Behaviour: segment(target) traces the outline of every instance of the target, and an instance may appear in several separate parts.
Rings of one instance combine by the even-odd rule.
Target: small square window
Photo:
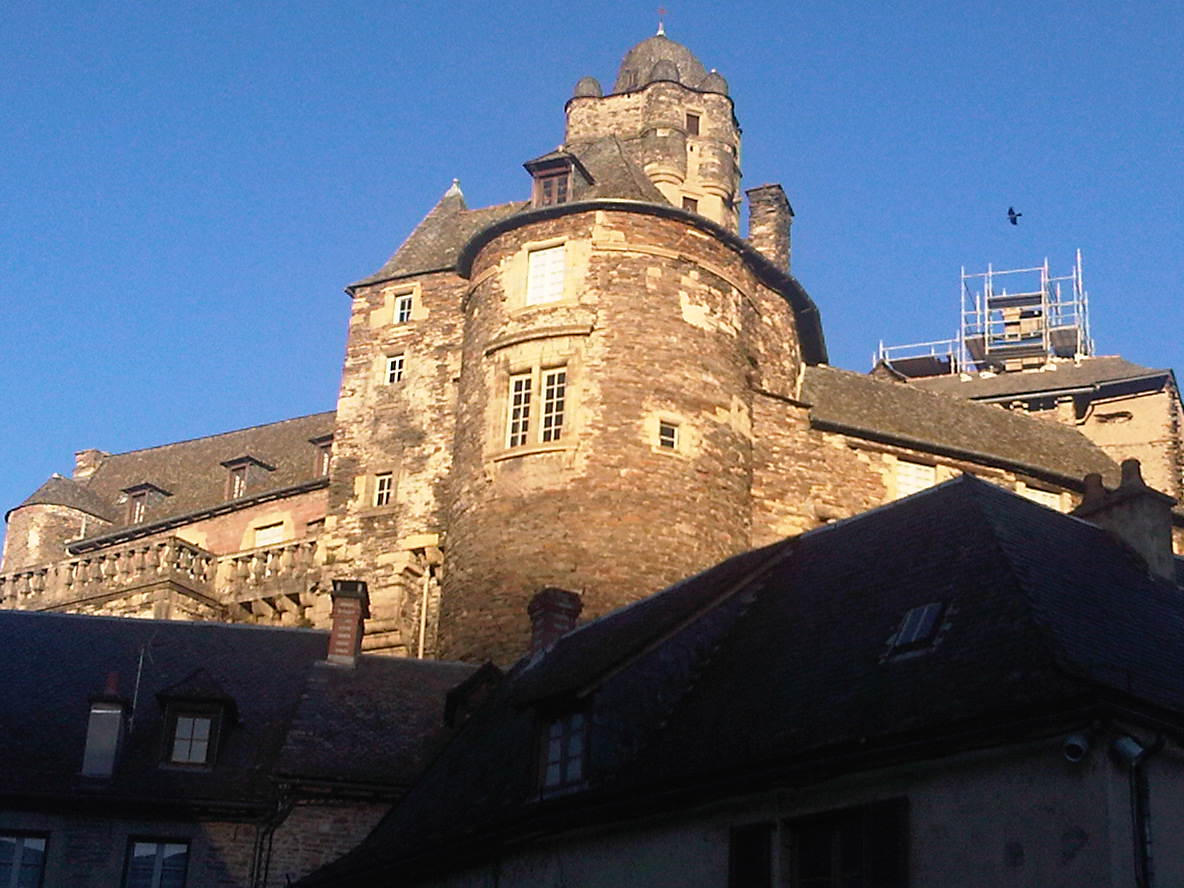
[[[37,888],[41,885],[44,872],[47,837],[43,835],[11,834],[0,834],[0,888]]]
[[[682,208],[691,212],[698,212],[698,200],[690,197],[682,197]]]
[[[686,116],[686,129],[687,135],[696,136],[700,135],[700,115],[688,113]]]
[[[678,424],[663,420],[659,422],[658,433],[658,444],[660,448],[671,450],[677,450],[679,442],[679,429]]]
[[[402,353],[398,355],[388,356],[386,363],[386,373],[385,377],[388,384],[394,384],[403,381],[405,368],[405,357]]]
[[[207,764],[212,746],[212,731],[214,719],[209,715],[178,714],[175,720],[172,745],[169,762],[181,764]]]
[[[565,246],[561,244],[557,246],[529,251],[527,257],[527,279],[525,301],[526,305],[538,305],[558,301],[563,298],[566,265],[565,254]]]
[[[188,844],[182,841],[170,840],[137,840],[130,841],[124,888],[184,888],[188,861]]]
[[[390,505],[393,497],[393,473],[383,473],[375,476],[374,500],[373,503],[376,506],[385,506]]]
[[[403,324],[409,322],[412,316],[413,300],[413,295],[409,294],[396,296],[394,306],[394,322],[397,324]]]

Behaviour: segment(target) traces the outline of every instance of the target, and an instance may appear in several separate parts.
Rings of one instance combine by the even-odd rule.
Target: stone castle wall
[[[441,654],[446,657],[511,659],[526,649],[525,603],[539,586],[551,584],[583,591],[585,617],[595,617],[749,547],[752,448],[750,375],[754,366],[766,367],[770,386],[791,387],[798,360],[792,315],[786,302],[762,288],[737,252],[687,222],[638,213],[585,211],[531,224],[502,234],[485,247],[473,265],[473,292],[468,298],[454,468],[449,505],[441,620]],[[567,389],[563,433],[557,441],[508,447],[506,433],[510,376],[566,367]],[[524,258],[530,250],[564,242],[569,264],[563,299],[543,305],[524,305]],[[677,426],[677,446],[663,447],[658,437],[660,423]]]

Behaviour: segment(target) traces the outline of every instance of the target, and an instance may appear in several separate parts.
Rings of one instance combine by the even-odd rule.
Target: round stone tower
[[[71,479],[55,474],[23,502],[8,512],[4,551],[0,567],[6,571],[54,562],[66,556],[66,543],[79,538],[100,533],[112,523],[108,505],[88,489]]]

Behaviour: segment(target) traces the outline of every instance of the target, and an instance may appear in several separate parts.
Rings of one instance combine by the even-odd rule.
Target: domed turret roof
[[[707,73],[703,65],[688,48],[668,38],[662,33],[641,42],[628,51],[622,60],[613,90],[614,94],[641,88],[649,81],[651,73],[659,62],[671,62],[677,72],[678,82],[696,89],[705,78]],[[668,71],[670,67],[663,65],[661,70]]]

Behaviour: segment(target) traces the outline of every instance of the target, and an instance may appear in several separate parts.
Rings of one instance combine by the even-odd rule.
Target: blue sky
[[[656,3],[449,3],[134,3],[6,0],[0,9],[0,378],[5,432],[0,438],[0,509],[14,506],[54,471],[69,474],[76,448],[127,450],[333,408],[339,378],[349,304],[342,287],[376,269],[457,176],[471,207],[524,198],[529,188],[521,162],[553,148],[562,139],[563,105],[578,77],[590,74],[610,85],[623,52],[656,30]],[[1183,279],[1184,4],[1161,2],[798,2],[668,3],[667,32],[728,78],[744,134],[744,185],[782,182],[794,207],[794,271],[821,309],[833,364],[866,371],[876,344],[949,337],[957,326],[959,270],[1050,264],[1065,271],[1081,248],[1098,350],[1157,367],[1183,364],[1177,291]],[[1018,227],[1005,222],[1009,204],[1025,213]]]

